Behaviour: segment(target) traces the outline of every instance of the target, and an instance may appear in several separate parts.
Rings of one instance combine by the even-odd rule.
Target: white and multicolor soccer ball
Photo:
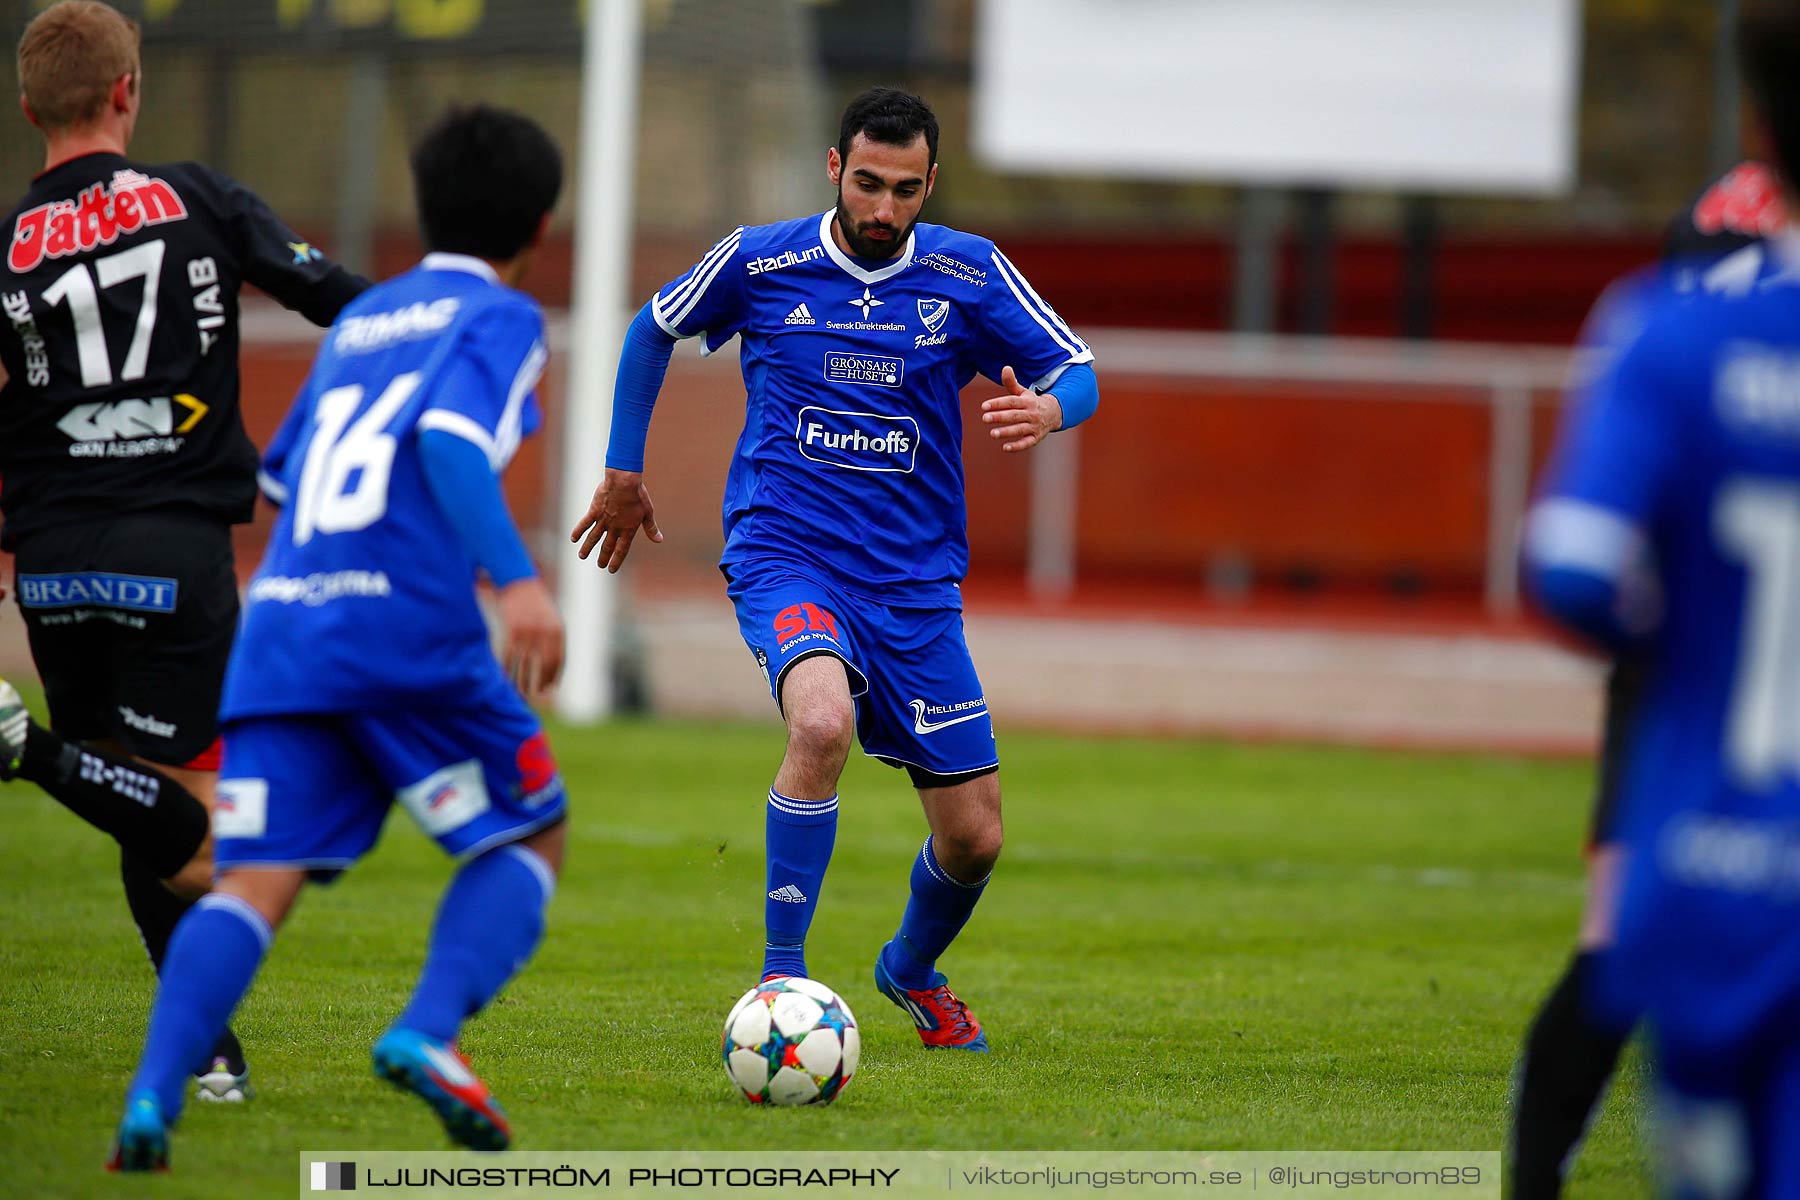
[[[811,979],[789,977],[766,981],[746,993],[732,1008],[725,1022],[722,1049],[725,1070],[733,1085],[752,1103],[785,1106],[830,1103],[851,1080],[860,1059],[860,1034],[849,1006],[828,987]]]

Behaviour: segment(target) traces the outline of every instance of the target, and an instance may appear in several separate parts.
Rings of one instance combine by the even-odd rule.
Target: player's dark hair
[[[1800,179],[1800,5],[1791,0],[1749,0],[1741,16],[1738,31],[1738,52],[1748,87],[1756,106],[1767,124],[1779,170],[1791,187]]]
[[[851,142],[859,132],[872,141],[900,147],[910,146],[922,132],[928,146],[928,165],[936,165],[939,139],[939,123],[931,107],[919,96],[899,88],[875,85],[853,99],[842,114],[837,149],[841,160],[847,160]]]
[[[562,155],[547,133],[531,119],[509,110],[479,104],[453,107],[417,143],[411,158],[418,210],[425,243],[432,250],[473,255],[495,261],[510,260],[528,245],[543,216],[554,207],[562,184]]]

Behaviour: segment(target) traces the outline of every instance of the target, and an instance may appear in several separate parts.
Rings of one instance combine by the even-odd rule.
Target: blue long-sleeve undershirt
[[[675,341],[656,320],[650,305],[646,303],[628,327],[616,378],[611,428],[605,465],[611,469],[638,472],[643,471],[645,443],[652,412],[667,371]]]
[[[498,478],[482,448],[455,434],[439,429],[426,429],[419,434],[420,459],[427,487],[457,536],[461,548],[478,568],[488,575],[496,589],[538,574],[511,518]]]
[[[1062,409],[1062,430],[1070,429],[1093,416],[1099,404],[1099,390],[1097,377],[1090,363],[1079,363],[1068,366],[1047,391],[1055,395]]]
[[[1527,560],[1524,578],[1525,586],[1549,614],[1560,623],[1613,650],[1623,649],[1633,639],[1620,617],[1620,593],[1616,581],[1575,569],[1534,565]]]

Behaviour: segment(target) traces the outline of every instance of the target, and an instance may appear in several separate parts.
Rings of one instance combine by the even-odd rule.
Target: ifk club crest
[[[931,297],[917,300],[917,306],[920,318],[929,333],[935,333],[939,331],[947,319],[950,309],[950,301]]]

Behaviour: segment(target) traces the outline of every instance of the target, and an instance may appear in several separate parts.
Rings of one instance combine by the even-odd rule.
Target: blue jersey
[[[261,479],[265,493],[282,507],[262,562],[248,586],[243,621],[227,674],[221,717],[458,705],[507,682],[491,648],[474,592],[476,569],[426,486],[418,450],[419,432],[444,430],[481,446],[497,473],[542,421],[534,389],[546,360],[541,311],[529,297],[501,285],[484,262],[461,256],[432,254],[416,269],[372,288],[343,310],[324,340],[310,376],[267,452]]]
[[[1620,1002],[1644,1007],[1672,1046],[1735,1046],[1800,1013],[1800,262],[1792,245],[1744,251],[1712,267],[1640,279],[1617,289],[1597,324],[1608,361],[1574,407],[1527,537],[1527,562],[1553,611],[1589,629],[1644,636],[1653,672],[1634,725],[1622,794],[1623,836],[1631,851],[1612,972]],[[1583,618],[1579,580],[1607,582]]]
[[[724,498],[725,568],[764,557],[795,560],[821,568],[851,592],[910,607],[960,607],[957,585],[968,568],[959,392],[978,373],[997,381],[1007,365],[1023,383],[1045,390],[1066,367],[1093,359],[1088,348],[987,239],[921,222],[897,256],[881,264],[855,259],[836,246],[830,213],[732,232],[685,275],[659,290],[651,305],[659,325],[674,338],[702,336],[708,353],[739,336],[748,415],[730,466]]]

